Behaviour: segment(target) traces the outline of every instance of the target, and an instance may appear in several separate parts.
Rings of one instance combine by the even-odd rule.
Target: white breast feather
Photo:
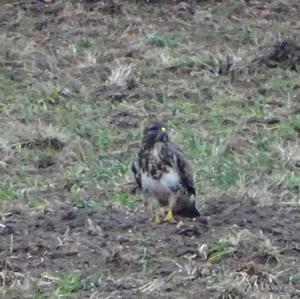
[[[172,168],[169,168],[169,171],[162,176],[160,180],[161,184],[166,188],[168,188],[175,187],[179,182],[179,176],[177,172]]]
[[[153,193],[162,192],[169,192],[170,188],[174,187],[179,183],[180,179],[178,174],[173,168],[169,168],[167,172],[163,174],[161,178],[157,180],[148,175],[144,173],[142,174],[141,179],[142,186],[144,190],[148,190],[150,192],[155,192]]]

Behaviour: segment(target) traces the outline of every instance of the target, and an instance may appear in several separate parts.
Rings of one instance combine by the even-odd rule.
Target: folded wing
[[[179,147],[174,144],[172,147],[175,158],[176,167],[180,176],[182,186],[186,189],[187,193],[191,195],[195,195],[196,191],[194,186],[194,182],[190,165],[189,164],[185,157],[184,153],[183,152]]]

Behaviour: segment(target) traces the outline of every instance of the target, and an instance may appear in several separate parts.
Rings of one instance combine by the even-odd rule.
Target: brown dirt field
[[[103,271],[100,290],[84,288],[77,293],[75,298],[91,298],[91,293],[95,293],[93,298],[217,298],[225,294],[236,294],[237,298],[244,298],[251,293],[259,292],[256,296],[268,295],[297,297],[297,290],[300,286],[300,281],[286,283],[283,273],[280,277],[276,273],[283,271],[297,272],[300,259],[300,208],[286,205],[261,206],[250,198],[237,198],[223,197],[210,199],[201,209],[201,218],[194,220],[183,219],[183,223],[176,225],[165,224],[159,225],[150,222],[145,214],[122,209],[108,208],[102,211],[71,208],[65,204],[58,208],[33,213],[16,209],[7,215],[6,221],[7,227],[1,233],[0,249],[1,271],[5,273],[6,284],[26,282],[29,294],[37,282],[39,288],[46,292],[52,289],[54,281],[50,275],[72,269],[84,277],[90,277],[102,267]],[[221,265],[208,262],[210,252],[202,249],[212,245],[229,232],[241,233],[242,237],[226,257]],[[228,278],[227,285],[221,285],[215,282],[207,281],[207,277],[219,268],[223,268]],[[260,245],[268,238],[278,250],[278,256],[273,256],[271,252],[264,252]],[[23,291],[23,294],[12,298],[27,298]],[[147,282],[146,276],[151,274],[151,283]],[[145,261],[149,262],[145,270]]]

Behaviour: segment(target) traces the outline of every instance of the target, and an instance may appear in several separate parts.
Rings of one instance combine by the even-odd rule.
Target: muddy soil
[[[255,289],[255,283],[261,286],[270,294],[297,296],[297,291],[300,287],[300,281],[288,282],[284,280],[284,275],[273,277],[271,273],[297,271],[300,260],[300,207],[284,205],[261,206],[250,198],[239,199],[225,197],[209,199],[201,209],[201,215],[197,220],[178,219],[179,224],[153,224],[146,214],[122,209],[108,208],[102,211],[75,208],[65,205],[55,209],[49,209],[33,214],[28,211],[14,209],[6,215],[5,223],[6,228],[2,229],[0,243],[1,272],[5,273],[5,285],[23,283],[28,277],[28,293],[34,287],[47,292],[55,286],[55,276],[62,272],[74,271],[88,280],[96,273],[101,272],[101,278],[91,287],[88,283],[77,293],[75,298],[89,298],[94,291],[96,298],[220,298],[224,292],[238,292],[237,298],[242,298]],[[230,253],[222,258],[221,263],[209,263],[209,257],[212,252],[208,249],[229,232],[242,233],[242,237]],[[246,287],[241,285],[235,289],[232,282],[229,290],[225,287],[209,282],[206,278],[226,266],[226,274],[233,273],[237,276],[246,275],[250,283]],[[259,245],[267,239],[278,249],[278,257],[270,251],[263,251]],[[152,284],[145,283],[148,274],[153,277]],[[24,294],[16,298],[23,298]],[[253,277],[253,286],[250,282]]]

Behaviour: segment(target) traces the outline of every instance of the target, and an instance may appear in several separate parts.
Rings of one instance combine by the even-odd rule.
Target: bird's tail
[[[187,217],[192,218],[199,217],[200,215],[200,214],[195,205],[195,200],[188,205],[184,207],[180,210],[176,212],[176,214],[183,217]]]

